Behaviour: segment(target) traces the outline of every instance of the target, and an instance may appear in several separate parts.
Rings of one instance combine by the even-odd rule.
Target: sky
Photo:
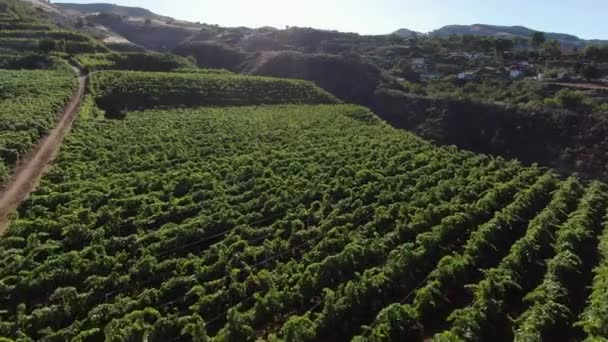
[[[224,26],[245,26],[254,28],[264,26],[283,28],[287,25],[344,31],[365,34],[384,34],[393,32],[401,27],[423,32],[428,32],[443,26],[453,24],[470,24],[519,25],[542,31],[573,34],[586,39],[608,39],[608,26],[606,20],[608,9],[608,0],[296,0],[110,0],[109,2],[127,6],[144,7],[156,13],[180,19]],[[104,0],[87,1],[83,0],[58,0],[52,2],[74,2],[83,3],[104,2]]]

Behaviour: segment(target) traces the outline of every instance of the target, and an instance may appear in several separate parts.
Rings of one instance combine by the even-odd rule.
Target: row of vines
[[[188,59],[176,55],[164,53],[151,53],[141,52],[119,53],[115,52],[112,53],[82,54],[74,57],[74,62],[83,70],[88,72],[92,71],[107,70],[128,70],[151,71],[163,72],[197,68],[195,63]]]

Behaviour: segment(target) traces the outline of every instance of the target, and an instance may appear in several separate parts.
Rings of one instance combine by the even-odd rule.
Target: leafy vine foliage
[[[61,70],[0,70],[0,179],[5,179],[10,172],[10,168],[54,125],[59,112],[68,101],[77,86],[77,80],[71,69]]]
[[[552,263],[551,240],[570,242],[569,227],[588,227],[587,232],[598,232],[598,222],[605,210],[604,186],[599,183],[586,187],[573,178],[564,181],[540,169],[431,144],[386,125],[362,107],[347,105],[275,105],[134,111],[119,121],[96,116],[82,116],[41,186],[21,208],[6,237],[0,243],[0,307],[0,335],[25,340],[181,340],[252,341],[257,339],[297,341],[320,340],[421,340],[451,323],[454,330],[435,336],[439,340],[477,340],[460,328],[472,320],[485,329],[499,318],[507,325],[512,324],[502,307],[489,306],[485,288],[504,286],[505,290],[491,296],[521,296],[553,278]],[[507,312],[520,312],[524,324],[542,302],[523,301]],[[541,276],[526,277],[530,261]],[[480,280],[469,296],[462,286]],[[462,314],[447,314],[470,301]],[[566,327],[576,322],[571,314]],[[461,295],[467,302],[453,301]]]
[[[0,0],[0,68],[45,70],[0,70],[0,178],[5,178],[11,167],[53,124],[57,113],[74,91],[77,81],[65,59],[90,72],[89,93],[81,105],[79,116],[60,153],[34,193],[20,207],[0,245],[0,341],[428,341],[545,341],[578,340],[599,341],[608,340],[608,214],[608,188],[600,182],[583,182],[575,176],[564,178],[538,167],[434,145],[384,123],[366,108],[344,104],[313,84],[302,81],[236,75],[224,70],[197,69],[191,59],[167,54],[113,53],[92,38],[34,19],[40,14],[15,0]]]
[[[106,111],[109,117],[122,117],[125,111],[162,107],[170,108],[177,107],[278,104],[292,103],[311,104],[330,104],[339,102],[334,96],[306,81],[267,78],[263,77],[248,77],[239,75],[207,73],[208,74],[174,72],[170,73],[124,71],[104,71],[93,74],[90,84],[90,90],[100,108]]]

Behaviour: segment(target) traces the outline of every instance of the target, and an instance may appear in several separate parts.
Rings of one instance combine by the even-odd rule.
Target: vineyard
[[[46,159],[37,170],[46,172],[34,192],[21,191],[25,200],[13,216],[6,210],[10,227],[0,239],[0,342],[20,341],[253,341],[347,341],[366,342],[401,341],[471,342],[482,341],[608,341],[608,185],[557,173],[547,169],[436,145],[387,124],[366,108],[342,103],[335,96],[306,81],[238,75],[224,69],[198,69],[192,59],[164,53],[114,51],[94,38],[47,22],[40,13],[16,0],[0,0],[0,179],[4,184],[14,167],[55,125],[58,113],[74,95],[64,118],[69,126],[78,106],[78,116],[70,133],[52,146],[62,148],[52,164]],[[87,77],[76,78],[70,64],[89,76],[86,97],[80,102]]]
[[[104,54],[85,54],[74,57],[75,62],[84,70],[90,71],[107,70],[128,70],[151,71],[174,71],[182,69],[196,68],[195,64],[184,58],[176,55],[156,53],[108,53]]]
[[[73,54],[88,53],[109,52],[108,48],[87,35],[59,28],[54,25],[49,24],[42,14],[33,8],[25,5],[23,1],[13,0],[1,0],[0,5],[0,54],[21,54],[25,52],[36,53],[48,53],[52,52]]]
[[[70,136],[55,165],[29,200],[22,206],[7,235],[0,242],[0,308],[0,335],[16,339],[60,341],[133,340],[253,341],[257,339],[295,341],[411,341],[434,337],[438,341],[473,341],[497,339],[527,341],[606,336],[604,289],[606,285],[606,238],[600,240],[608,198],[605,186],[599,183],[584,184],[575,178],[561,179],[550,172],[508,161],[436,146],[384,124],[365,108],[348,105],[282,105],[270,106],[131,111],[124,119],[82,118]]]
[[[0,38],[20,38],[43,39],[52,39],[61,40],[80,41],[84,42],[87,41],[91,41],[91,38],[87,36],[70,31],[62,30],[2,30],[0,33]]]
[[[91,76],[90,91],[98,106],[105,111],[112,117],[121,117],[125,111],[161,107],[188,107],[222,105],[282,104],[287,103],[316,104],[329,104],[339,102],[334,96],[306,81],[222,74],[140,72],[130,71],[104,71],[96,73]]]
[[[8,176],[11,166],[31,148],[54,124],[61,108],[67,103],[77,86],[77,79],[68,67],[58,70],[0,70],[0,129],[0,179],[4,180]]]

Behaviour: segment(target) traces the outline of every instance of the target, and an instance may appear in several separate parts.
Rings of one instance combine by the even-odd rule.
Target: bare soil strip
[[[592,89],[596,90],[597,89],[608,90],[608,86],[606,85],[590,83],[575,83],[555,82],[547,82],[548,84],[552,84],[567,87],[586,89]]]
[[[65,108],[56,126],[50,130],[47,136],[43,137],[27,156],[18,163],[14,170],[11,178],[0,192],[0,236],[4,235],[9,226],[11,215],[36,187],[47,167],[55,158],[61,146],[63,139],[70,129],[75,118],[85,92],[87,76],[78,76],[78,82],[79,84],[78,89]],[[79,74],[78,68],[73,69]]]

